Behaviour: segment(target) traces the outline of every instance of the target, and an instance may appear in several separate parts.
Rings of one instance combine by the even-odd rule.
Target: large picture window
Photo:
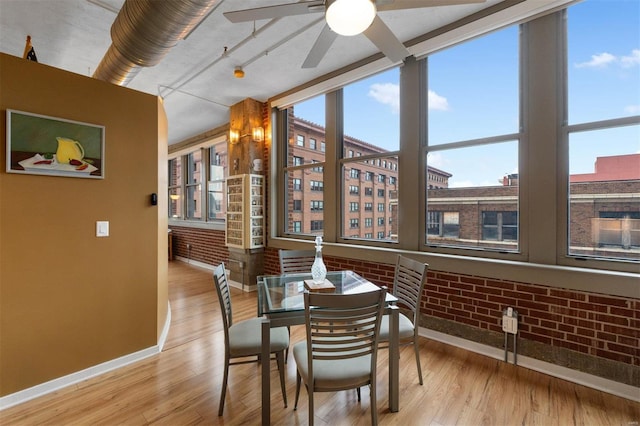
[[[628,35],[640,33],[639,3],[619,1],[611,2],[586,1],[568,9],[567,42],[568,125],[566,131],[569,148],[569,202],[567,222],[569,238],[567,250],[570,256],[626,260],[640,260],[640,100],[640,43],[639,38]]]
[[[491,224],[496,212],[484,214],[487,208],[513,211],[516,218],[519,205],[519,68],[519,27],[514,26],[464,43],[430,56],[428,60],[428,145],[426,158],[425,185],[427,194],[426,231],[426,243],[430,246],[494,249],[518,251],[517,219],[509,236],[509,245],[495,243],[504,239],[498,237],[497,224]],[[455,216],[455,223],[446,224],[445,219],[452,221]]]

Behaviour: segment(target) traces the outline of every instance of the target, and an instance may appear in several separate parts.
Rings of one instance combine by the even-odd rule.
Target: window
[[[377,234],[377,238],[381,240],[385,238],[385,234],[384,231],[379,231]]]
[[[193,147],[191,151],[168,158],[169,191],[168,216],[172,220],[222,221],[225,217],[226,210],[225,179],[227,175],[226,162],[227,155],[226,140],[222,140],[214,143],[210,142]]]
[[[311,182],[310,180],[310,187],[311,191],[323,191],[324,185],[323,186],[323,181],[316,181],[312,180]]]
[[[373,225],[373,219],[371,218],[365,218],[364,223],[365,228],[371,228]]]
[[[390,176],[389,179],[389,185],[395,185],[396,183],[396,178],[394,176]]]
[[[201,201],[202,197],[202,153],[200,149],[188,154],[187,159],[186,188],[186,199],[187,203],[186,216],[187,219],[202,219]]]
[[[365,187],[364,190],[364,195],[367,196],[372,196],[373,194],[373,188],[367,187]]]
[[[297,135],[296,140],[296,145],[300,147],[304,147],[305,146],[304,141],[305,141],[305,137],[302,135]]]
[[[452,212],[430,211],[428,216],[427,231],[428,235],[434,237],[451,238],[455,239],[459,238],[459,212]]]
[[[311,211],[322,211],[323,209],[323,201],[319,201],[315,200],[310,202],[310,207]]]
[[[369,202],[366,202],[364,206],[364,210],[367,211],[373,211],[373,204]]]
[[[383,174],[379,174],[378,177],[378,182],[381,183],[385,183],[386,177],[387,176]]]
[[[568,232],[567,253],[571,256],[603,260],[638,260],[640,243],[640,200],[636,197],[640,190],[640,114],[638,95],[640,88],[638,50],[640,46],[637,38],[628,35],[639,33],[638,5],[631,2],[615,2],[615,8],[611,9],[608,4],[589,0],[570,7],[567,11],[567,73],[568,95],[566,136],[569,149],[568,203],[567,226]],[[606,22],[617,22],[608,26]]]
[[[519,26],[512,26],[434,53],[428,59],[429,102],[427,111],[428,133],[425,162],[426,214],[426,243],[433,248],[437,246],[518,252],[518,235],[519,181],[518,176],[520,131],[520,79]],[[489,233],[489,223],[484,221],[483,214],[490,210],[513,212],[516,219],[508,230],[500,226],[500,238]],[[460,70],[471,68],[478,71],[470,75]],[[439,177],[447,176],[448,184],[439,182]],[[454,123],[477,123],[469,126],[461,126]],[[499,95],[490,88],[500,86]],[[494,241],[510,241],[508,245],[495,243]],[[482,55],[478,53],[491,51],[491,55]]]
[[[293,200],[293,210],[296,211],[301,211],[302,209],[302,200]]]
[[[293,189],[298,191],[302,190],[302,183],[301,179],[297,178],[295,178],[292,180],[293,185]]]
[[[377,196],[380,197],[384,197],[385,195],[385,190],[383,189],[378,189],[377,192]]]
[[[350,185],[349,188],[349,192],[351,195],[355,195],[359,194],[359,187],[354,185]]]
[[[169,212],[169,218],[176,218],[174,219],[182,218],[182,211],[183,213],[181,198],[182,200],[182,189],[181,185],[182,179],[182,175],[181,156],[168,160],[168,166],[169,170],[168,174],[169,178],[168,186],[169,192],[169,200],[168,204]]]
[[[379,226],[384,226],[385,222],[384,217],[379,217],[377,220],[378,227]]]
[[[317,148],[317,143],[315,138],[309,138],[309,148],[313,150],[316,150]]]
[[[325,142],[323,141],[322,140],[320,147],[321,149],[320,150],[321,152],[325,152],[326,148]]]
[[[311,223],[311,231],[319,231],[323,230],[323,221],[321,220],[312,220]]]
[[[293,166],[300,166],[304,164],[304,159],[303,157],[295,156],[293,158]]]
[[[349,205],[349,211],[351,212],[355,212],[359,211],[359,203],[357,202],[350,202]]]
[[[294,221],[293,224],[292,232],[296,233],[300,233],[302,232],[302,228],[301,223],[300,221]]]
[[[352,178],[359,179],[360,175],[360,170],[352,168],[350,171],[350,177]]]
[[[482,211],[482,240],[508,241],[517,241],[517,212]]]
[[[350,219],[349,223],[349,227],[352,229],[360,228],[359,227],[359,220],[357,219]]]
[[[378,203],[378,212],[384,212],[385,210],[384,203]]]
[[[207,188],[208,194],[208,220],[212,220],[216,219],[221,220],[225,219],[226,207],[224,191],[225,185],[225,169],[222,158],[226,158],[226,142],[209,148],[209,171]],[[218,148],[222,151],[217,151]]]
[[[370,171],[367,171],[365,174],[365,181],[372,181],[373,179],[374,173]]]

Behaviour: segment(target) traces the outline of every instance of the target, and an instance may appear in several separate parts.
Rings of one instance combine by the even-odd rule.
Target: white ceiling
[[[174,144],[229,122],[229,106],[249,97],[263,101],[377,53],[375,46],[365,36],[339,37],[316,69],[302,69],[301,65],[323,26],[323,15],[319,13],[255,22],[257,35],[253,36],[254,23],[231,23],[221,14],[225,11],[291,2],[296,0],[219,0],[213,12],[188,36],[177,44],[157,66],[142,69],[127,87],[163,97],[169,121],[169,144]],[[30,35],[39,62],[76,73],[91,76],[111,44],[110,28],[124,0],[0,0],[0,52],[22,57],[26,36]],[[380,12],[380,16],[401,41],[405,42],[497,3],[502,0],[487,0],[487,3]],[[246,74],[243,79],[234,78],[233,71],[235,66],[242,66]],[[527,2],[550,3],[552,0],[528,0]],[[228,54],[223,55],[226,46]],[[385,58],[387,65],[392,63]]]

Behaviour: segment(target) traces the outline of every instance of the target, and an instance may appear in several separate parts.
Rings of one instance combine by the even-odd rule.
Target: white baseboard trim
[[[536,371],[574,383],[586,386],[597,390],[615,395],[633,401],[640,402],[640,388],[564,367],[522,355],[517,356],[518,365]],[[504,361],[504,350],[425,328],[419,328],[419,335],[423,337],[461,348],[467,350],[496,359]],[[513,354],[509,353],[509,362],[513,362]]]
[[[157,354],[161,352],[166,340],[170,326],[171,320],[171,307],[168,303],[168,311],[166,320],[157,345],[99,364],[88,368],[29,388],[0,398],[0,411],[66,387],[139,361]]]

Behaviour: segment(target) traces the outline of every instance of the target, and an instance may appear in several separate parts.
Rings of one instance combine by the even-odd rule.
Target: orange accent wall
[[[167,316],[166,237],[159,239],[160,217],[166,217],[166,205],[150,206],[150,193],[166,194],[166,177],[158,178],[162,150],[160,142],[163,137],[166,151],[166,135],[159,135],[166,127],[158,113],[162,108],[156,97],[12,56],[0,54],[0,235],[0,397],[157,345],[159,331]],[[105,126],[104,180],[6,173],[6,108]],[[100,221],[110,221],[110,237],[96,238],[96,222]]]

